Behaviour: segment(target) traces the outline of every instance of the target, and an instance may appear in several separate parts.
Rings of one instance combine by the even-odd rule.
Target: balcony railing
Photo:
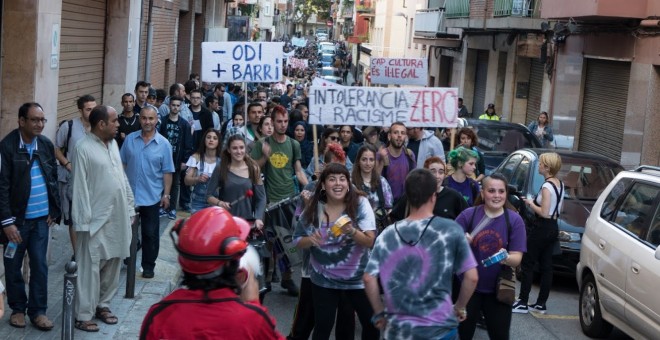
[[[470,0],[446,0],[445,5],[445,18],[460,18],[469,17],[470,7]]]
[[[414,28],[414,32],[415,36],[434,36],[440,32],[444,32],[445,30],[443,23],[444,15],[444,9],[424,9],[422,10],[417,10],[415,14]]]
[[[513,16],[524,17],[533,17],[537,18],[540,17],[540,0],[495,0],[494,5],[493,17]]]

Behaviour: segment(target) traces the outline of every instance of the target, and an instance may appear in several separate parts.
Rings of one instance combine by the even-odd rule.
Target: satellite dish
[[[547,22],[542,22],[541,25],[541,30],[543,33],[547,32],[550,28],[550,24]]]
[[[572,33],[576,32],[577,28],[578,28],[576,23],[574,22],[570,22],[567,24],[567,28],[570,33]]]

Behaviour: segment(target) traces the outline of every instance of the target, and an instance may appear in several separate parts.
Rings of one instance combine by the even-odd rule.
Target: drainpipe
[[[148,14],[147,25],[147,37],[145,59],[145,73],[144,80],[150,83],[151,65],[151,53],[153,42],[153,31],[154,27],[152,19],[153,7],[153,0],[149,0]]]

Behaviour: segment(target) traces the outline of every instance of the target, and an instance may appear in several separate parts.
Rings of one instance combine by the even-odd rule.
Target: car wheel
[[[579,317],[582,330],[585,335],[595,338],[603,338],[608,336],[612,330],[612,325],[602,318],[597,287],[593,275],[588,274],[585,278],[582,286],[580,290]]]

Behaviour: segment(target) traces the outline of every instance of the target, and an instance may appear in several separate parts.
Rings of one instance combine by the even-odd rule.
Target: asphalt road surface
[[[534,313],[524,314],[514,314],[511,326],[511,339],[532,339],[536,340],[555,339],[577,340],[590,339],[582,333],[578,315],[578,301],[579,297],[577,285],[574,278],[555,276],[549,300],[547,304],[548,312],[544,315]],[[286,295],[286,291],[281,288],[278,283],[274,283],[272,292],[267,295],[264,303],[269,309],[272,315],[276,318],[278,330],[285,336],[289,333],[297,298]],[[608,339],[632,339],[615,328]],[[474,339],[488,339],[485,329],[477,328]],[[530,295],[530,302],[534,302],[538,292],[538,286],[535,284]],[[300,267],[295,267],[294,272],[294,281],[300,283]],[[356,339],[359,339],[359,322],[356,317]]]

